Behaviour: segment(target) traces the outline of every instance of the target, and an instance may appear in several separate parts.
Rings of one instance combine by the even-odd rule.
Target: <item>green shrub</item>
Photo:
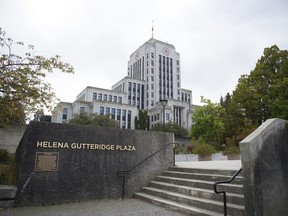
[[[15,158],[14,154],[9,153],[6,149],[0,149],[0,184],[15,185],[16,181],[15,160]]]
[[[10,156],[9,152],[5,149],[0,149],[0,163],[8,163],[9,162],[11,157]]]
[[[240,150],[239,147],[234,146],[230,146],[226,148],[222,153],[223,155],[234,154],[240,154]]]
[[[16,173],[14,164],[7,164],[9,165],[4,164],[0,164],[0,184],[11,185],[15,185],[16,183]]]
[[[204,155],[208,155],[216,153],[216,150],[211,145],[203,143],[198,144],[195,148],[194,147],[193,154]]]

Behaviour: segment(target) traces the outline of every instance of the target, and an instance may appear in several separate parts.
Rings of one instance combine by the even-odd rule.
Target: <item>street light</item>
[[[160,102],[163,108],[163,126],[165,126],[165,106],[167,105],[168,101],[169,100],[164,99],[160,99]]]

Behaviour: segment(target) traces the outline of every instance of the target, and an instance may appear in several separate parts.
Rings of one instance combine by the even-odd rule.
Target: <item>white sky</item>
[[[60,101],[73,102],[78,94],[87,86],[92,86],[110,89],[112,85],[127,75],[127,64],[131,53],[152,37],[152,20],[154,20],[154,38],[173,44],[181,56],[182,80],[182,88],[191,89],[193,94],[193,104],[200,104],[200,96],[210,99],[214,102],[219,102],[220,96],[225,96],[227,92],[232,93],[241,75],[250,73],[265,48],[275,44],[282,50],[288,50],[288,0],[162,0],[30,0],[0,0],[0,25],[7,35],[17,41],[35,45],[36,54],[48,57],[58,54],[67,62],[74,66],[75,74],[62,74],[58,72],[49,75],[48,79]]]

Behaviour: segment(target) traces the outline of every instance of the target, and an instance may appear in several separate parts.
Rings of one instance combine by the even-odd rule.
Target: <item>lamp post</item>
[[[160,102],[163,108],[163,126],[165,126],[165,106],[167,105],[168,101],[169,100],[164,99],[160,99]]]

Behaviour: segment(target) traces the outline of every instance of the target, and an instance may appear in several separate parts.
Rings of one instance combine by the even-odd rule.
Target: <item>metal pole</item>
[[[165,105],[163,105],[163,126],[165,126]]]

